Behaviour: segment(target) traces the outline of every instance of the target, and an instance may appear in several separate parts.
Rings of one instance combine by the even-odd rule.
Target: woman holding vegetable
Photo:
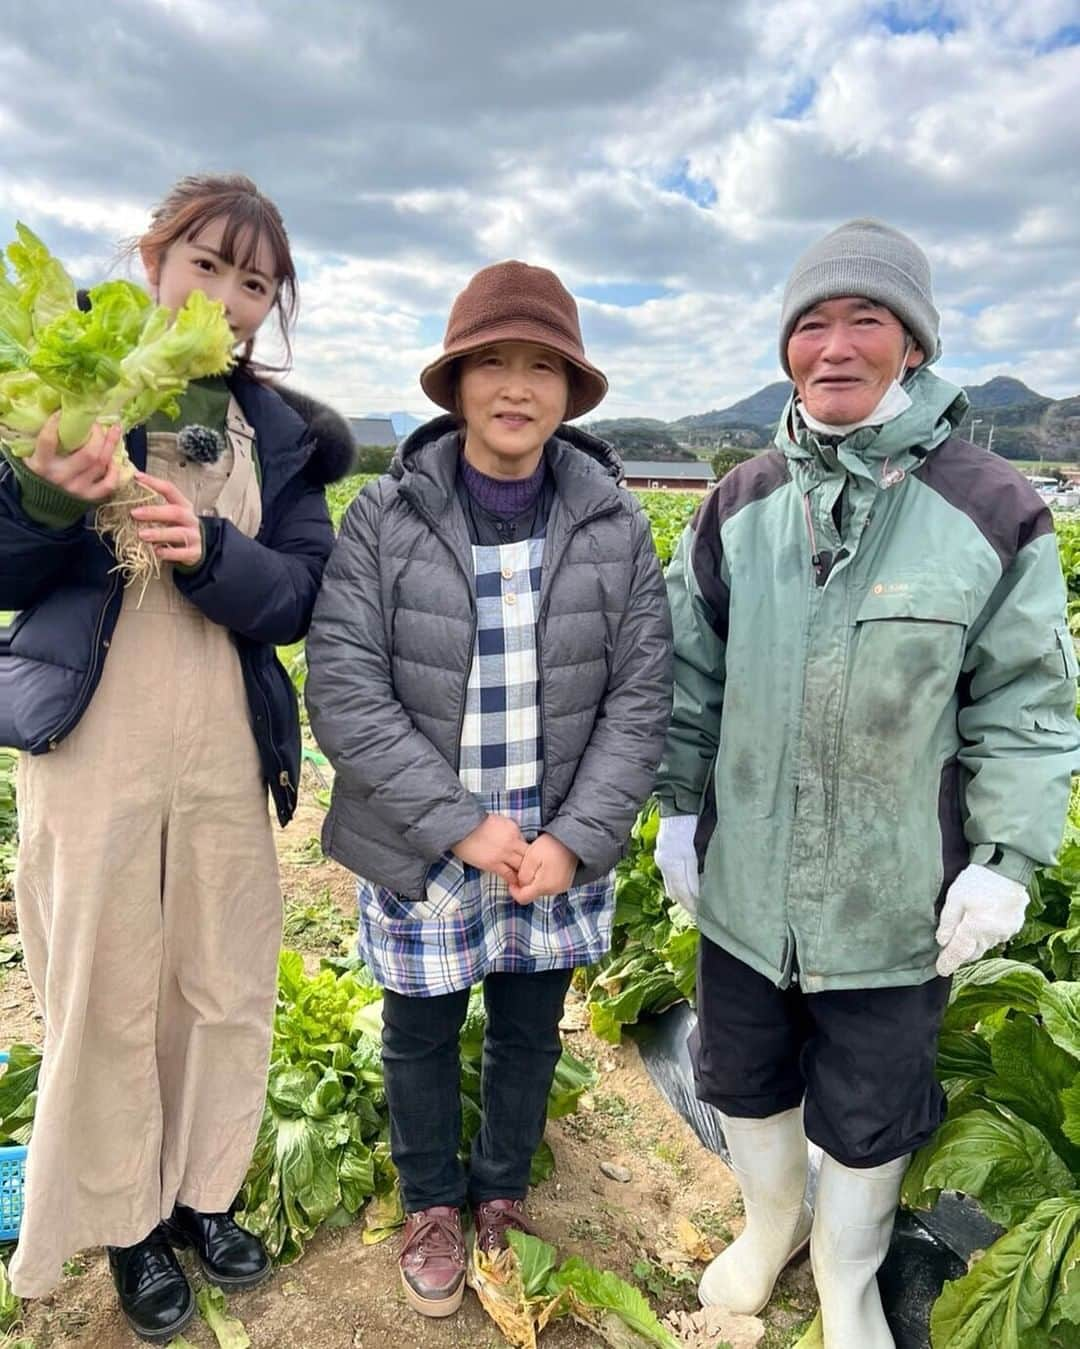
[[[400,1270],[408,1303],[425,1316],[449,1316],[462,1302],[465,1264],[460,1208],[471,1203],[479,1248],[491,1255],[512,1227],[526,1229],[523,1203],[559,1050],[558,1025],[572,970],[607,951],[614,907],[611,871],[652,778],[670,706],[670,628],[663,586],[645,515],[621,485],[621,465],[607,444],[562,423],[599,403],[607,381],[584,357],[575,303],[553,272],[507,261],[479,272],[453,304],[442,355],[420,375],[425,394],[450,412],[419,429],[404,443],[388,475],[366,488],[349,509],[321,590],[309,641],[308,703],[315,734],[337,771],[323,846],[359,876],[360,952],[385,990],[383,1048],[392,1148],[408,1213]],[[461,1131],[458,1040],[471,985],[483,981],[488,1015],[482,1078],[482,1117],[467,1177],[457,1157]]]
[[[127,450],[149,499],[133,513],[162,567],[144,589],[122,586],[111,550],[93,527],[95,509],[118,487],[117,432],[97,426],[75,453],[59,455],[54,418],[27,459],[7,458],[0,471],[0,607],[20,610],[0,663],[0,740],[22,747],[18,787],[20,838],[16,894],[27,965],[44,1016],[45,1041],[20,1243],[10,1270],[19,1294],[38,1297],[54,1287],[67,1255],[105,1242],[122,1307],[139,1335],[163,1343],[193,1314],[193,1297],[171,1246],[194,1245],[206,1276],[226,1288],[248,1287],[270,1272],[263,1247],[234,1223],[229,1212],[248,1165],[262,1111],[280,932],[280,893],[266,797],[268,785],[281,823],[293,814],[299,767],[298,715],[292,688],[273,651],[304,636],[332,537],[323,487],[348,470],[353,450],[347,425],[333,413],[266,384],[252,358],[255,334],[272,312],[287,331],[296,303],[294,266],[278,210],[247,178],[203,176],[181,180],[158,207],[137,245],[154,298],[175,312],[196,289],[221,302],[239,354],[232,374],[189,384],[177,423],[158,417],[127,435]]]

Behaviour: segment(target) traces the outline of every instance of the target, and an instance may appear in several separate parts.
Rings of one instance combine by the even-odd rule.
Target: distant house
[[[399,439],[395,432],[392,420],[388,417],[349,417],[349,423],[357,446],[396,448]]]
[[[632,488],[651,489],[670,489],[686,491],[706,491],[715,483],[715,474],[711,465],[702,461],[642,461],[628,460],[623,462],[627,485]]]

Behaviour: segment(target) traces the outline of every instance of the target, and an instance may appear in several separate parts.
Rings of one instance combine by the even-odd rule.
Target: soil
[[[736,1182],[719,1158],[703,1149],[690,1129],[653,1088],[631,1041],[615,1047],[597,1040],[588,1029],[584,1005],[572,991],[562,1029],[568,1049],[597,1067],[600,1081],[577,1114],[548,1124],[547,1137],[557,1161],[553,1177],[532,1190],[529,1212],[539,1234],[556,1245],[563,1256],[575,1254],[641,1284],[659,1313],[696,1308],[694,1289],[707,1253],[720,1251],[742,1226]],[[359,1225],[318,1232],[297,1263],[279,1269],[264,1287],[229,1298],[230,1314],[240,1319],[255,1349],[498,1349],[506,1344],[470,1291],[458,1315],[441,1322],[425,1320],[408,1311],[398,1285],[396,1238],[375,1246],[363,1246]],[[349,946],[356,922],[353,880],[317,849],[322,812],[310,789],[293,823],[278,835],[286,908],[286,944],[302,951],[311,969],[323,954],[340,953]],[[51,1297],[25,1304],[20,1330],[39,1349],[61,1346],[131,1349],[138,1343],[119,1314],[103,1253],[91,1249],[70,1263],[61,1286]],[[766,1314],[758,1349],[777,1349],[794,1344],[815,1310],[808,1264],[786,1270]],[[17,962],[0,967],[0,1044],[41,1041],[41,1025],[24,968]],[[544,1331],[540,1344],[548,1349],[581,1349],[600,1343],[591,1332],[570,1322],[555,1322]],[[217,1341],[198,1317],[184,1333],[191,1346],[212,1349]],[[630,1179],[612,1180],[599,1169],[601,1161]]]

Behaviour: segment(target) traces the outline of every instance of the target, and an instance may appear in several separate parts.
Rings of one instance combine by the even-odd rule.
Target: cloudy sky
[[[911,232],[930,253],[943,323],[943,374],[971,383],[1008,373],[1055,397],[1080,393],[1080,0],[552,0],[305,0],[95,0],[93,7],[41,0],[4,4],[0,58],[0,234],[7,240],[17,217],[32,225],[85,283],[113,267],[117,241],[143,229],[149,208],[179,175],[208,168],[246,171],[281,206],[302,275],[294,380],[350,412],[429,409],[415,378],[438,348],[451,299],[476,268],[508,256],[554,267],[578,298],[589,355],[609,373],[612,391],[598,414],[673,417],[723,406],[779,376],[775,337],[782,284],[798,251],[833,224],[873,213]]]

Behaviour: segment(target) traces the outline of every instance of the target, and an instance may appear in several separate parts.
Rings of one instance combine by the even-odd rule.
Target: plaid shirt
[[[614,906],[613,875],[524,906],[514,903],[505,881],[466,864],[447,852],[429,870],[424,900],[412,902],[361,878],[358,884],[360,953],[380,984],[405,995],[436,996],[469,987],[492,971],[523,972],[568,968],[595,962],[609,949]],[[514,818],[528,841],[541,831],[540,798],[543,754],[536,630],[544,540],[537,537],[517,543],[473,548],[477,611],[477,630],[460,744],[459,769],[461,781],[489,811]]]

